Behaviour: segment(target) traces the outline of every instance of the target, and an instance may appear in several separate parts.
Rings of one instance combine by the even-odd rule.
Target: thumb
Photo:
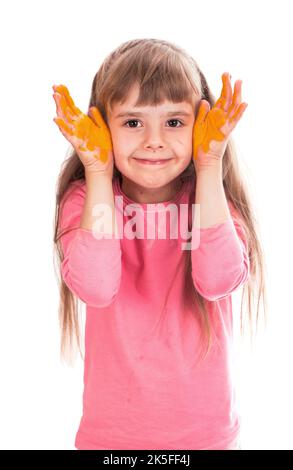
[[[206,100],[201,100],[200,105],[198,110],[197,121],[198,122],[200,123],[204,121],[206,117],[206,116],[210,110],[210,105],[208,101]]]
[[[99,111],[95,106],[89,108],[89,114],[92,119],[96,124],[97,126],[101,127],[102,121],[102,117]]]

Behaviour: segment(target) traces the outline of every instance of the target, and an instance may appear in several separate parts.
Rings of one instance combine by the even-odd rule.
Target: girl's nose
[[[152,147],[152,148],[156,149],[157,148],[161,148],[165,146],[164,138],[158,130],[153,130],[155,131],[149,131],[145,138],[145,143],[148,148]]]

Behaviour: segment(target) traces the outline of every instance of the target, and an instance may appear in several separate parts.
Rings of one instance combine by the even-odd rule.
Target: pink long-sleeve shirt
[[[122,237],[97,239],[90,230],[79,228],[86,192],[85,180],[71,182],[61,207],[59,227],[63,229],[71,227],[75,229],[62,236],[61,240],[64,257],[61,267],[63,280],[72,292],[86,304],[83,412],[75,440],[75,448],[80,449],[187,449],[205,450],[237,449],[240,432],[240,417],[237,411],[231,363],[233,326],[231,294],[245,283],[249,275],[249,262],[247,244],[237,213],[229,201],[230,217],[226,222],[200,230],[199,246],[189,252],[192,264],[191,281],[197,290],[206,300],[213,336],[212,348],[205,360],[197,361],[201,338],[200,325],[191,307],[183,301],[185,283],[183,258],[189,253],[181,248],[187,237],[168,238],[171,226],[167,224],[167,237],[160,239],[156,234],[154,239]],[[179,191],[171,201],[160,203],[160,210],[170,204],[176,204],[180,213],[182,206],[187,204],[189,217],[195,200],[195,182],[188,176]],[[122,191],[119,177],[114,177],[113,182],[114,199],[123,197],[123,203],[116,205],[117,215],[122,217],[123,227],[135,216],[124,208],[133,202]],[[143,220],[159,210],[157,204],[140,204]],[[172,282],[166,309],[162,314],[163,303]],[[155,224],[152,217],[147,223]]]

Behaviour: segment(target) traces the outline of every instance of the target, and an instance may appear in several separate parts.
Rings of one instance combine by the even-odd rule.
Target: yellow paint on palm
[[[56,120],[65,132],[82,140],[80,148],[81,151],[96,151],[100,149],[99,159],[104,163],[106,163],[108,159],[108,153],[112,148],[111,134],[98,108],[94,107],[91,108],[91,118],[80,111],[75,105],[66,86],[62,85],[55,86],[55,91],[61,95],[60,100],[60,106],[68,124],[61,119],[56,118]]]
[[[212,109],[206,112],[206,107],[201,105],[200,106],[197,118],[194,127],[193,134],[193,138],[194,160],[197,156],[199,146],[202,146],[203,153],[207,153],[210,149],[210,144],[212,140],[219,141],[223,141],[227,136],[220,130],[227,122],[232,120],[230,113],[225,110],[229,94],[229,88],[230,84],[228,74],[224,73],[222,76],[222,88],[220,97],[216,102]],[[239,113],[233,116],[233,119],[237,119]],[[231,108],[234,106],[234,98],[233,101]]]
[[[194,158],[196,158],[199,146],[202,146],[202,148],[205,153],[208,153],[211,140],[216,140],[220,141],[224,140],[225,136],[219,129],[225,124],[226,120],[224,113],[221,109],[214,108],[209,111],[206,119],[197,126],[195,126],[193,136],[193,140]]]

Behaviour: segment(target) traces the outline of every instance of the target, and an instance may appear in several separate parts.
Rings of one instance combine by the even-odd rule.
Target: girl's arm
[[[222,179],[222,170],[220,166],[198,174],[195,195],[195,203],[200,205],[199,217],[195,216],[193,236],[198,240],[198,246],[191,251],[192,269],[192,276],[195,287],[204,298],[214,301],[228,296],[247,281],[249,274],[249,266],[248,245],[243,228],[240,223],[239,217],[231,203],[226,200]]]
[[[195,203],[200,205],[200,218],[195,218],[195,226],[198,228],[208,228],[212,226],[226,221],[230,218],[230,214],[222,180],[222,165],[221,162],[216,166],[216,165],[204,171],[197,171],[197,179],[195,195]]]
[[[86,189],[86,195],[85,202],[81,219],[80,227],[91,231],[94,226],[96,234],[98,234],[98,228],[95,222],[99,213],[104,208],[103,213],[103,221],[105,222],[105,226],[103,232],[107,232],[109,234],[114,235],[116,222],[115,215],[115,206],[112,182],[112,178],[113,177],[97,173],[85,171]],[[100,205],[100,211],[99,210]]]
[[[91,229],[92,220],[91,209],[95,204],[107,202],[111,205],[114,199],[113,190],[108,186],[112,184],[110,180],[105,181],[100,180],[86,179],[86,186],[78,182],[73,184],[72,191],[68,194],[60,211],[60,229],[74,228],[61,236],[60,240],[64,256],[61,267],[62,276],[65,283],[74,294],[89,306],[98,307],[105,307],[113,302],[118,292],[121,278],[121,254],[120,239],[113,237],[108,239],[104,238],[99,239],[94,236]]]
[[[229,73],[223,73],[222,78],[223,85],[220,97],[212,108],[207,100],[201,100],[197,117],[194,124],[193,139],[194,161],[197,177],[195,196],[195,203],[199,205],[199,217],[196,210],[192,237],[196,237],[195,247],[191,252],[193,282],[196,288],[202,296],[209,300],[216,300],[226,297],[242,285],[247,279],[249,275],[249,263],[248,246],[243,228],[241,227],[240,220],[233,207],[226,199],[222,178],[222,164],[223,158],[230,134],[241,118],[248,104],[241,102],[241,79],[235,82],[233,94]]]
[[[88,305],[96,307],[105,307],[113,301],[119,289],[121,274],[121,257],[120,240],[114,237],[108,238],[100,238],[101,233],[113,234],[117,231],[114,222],[114,197],[112,185],[112,179],[114,162],[113,157],[111,134],[98,108],[92,106],[89,110],[89,116],[84,114],[75,104],[66,86],[60,85],[53,87],[58,117],[54,119],[63,135],[73,146],[84,167],[86,184],[82,186],[79,182],[75,182],[72,192],[66,193],[67,198],[62,198],[62,209],[60,213],[61,244],[64,257],[61,267],[62,276],[69,289],[78,297]],[[104,213],[106,207],[107,217],[102,216],[105,227],[94,221]],[[72,229],[63,235],[62,230]],[[112,229],[109,222],[113,223]]]

